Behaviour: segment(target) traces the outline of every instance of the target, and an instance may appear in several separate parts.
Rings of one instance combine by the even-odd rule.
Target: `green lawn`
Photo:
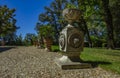
[[[61,51],[59,49],[59,46],[57,45],[53,45],[52,47],[52,51],[55,52]]]
[[[84,48],[84,50],[81,54],[81,58],[85,61],[91,63],[96,66],[96,65],[101,67],[107,70],[109,70],[120,74],[120,50],[110,50],[104,49],[90,48]],[[57,46],[52,46],[52,50],[55,51],[59,51],[59,47]]]
[[[99,66],[107,70],[110,70],[116,72],[120,74],[120,50],[110,50],[104,49],[90,48],[84,48],[84,52],[82,52],[81,57],[84,61],[87,61],[92,62],[98,64],[98,66]]]

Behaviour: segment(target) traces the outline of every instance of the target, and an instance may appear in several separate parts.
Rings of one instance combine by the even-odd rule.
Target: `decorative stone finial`
[[[63,13],[63,17],[64,17],[66,21],[68,21],[69,24],[73,23],[71,22],[79,21],[79,20],[81,16],[81,11],[77,9],[70,9],[66,8],[68,9],[64,9],[62,15]]]

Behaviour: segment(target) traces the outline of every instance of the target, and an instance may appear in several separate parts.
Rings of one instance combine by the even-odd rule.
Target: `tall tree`
[[[16,26],[16,19],[14,18],[15,14],[14,15],[15,9],[9,9],[6,5],[4,6],[0,6],[0,35],[3,39],[4,42],[4,36],[5,36],[16,31],[19,27]]]
[[[14,15],[15,9],[10,9],[6,6],[0,6],[0,34],[7,34],[12,31],[14,31],[12,32],[16,31],[17,27],[15,24],[16,23],[16,19],[14,18],[15,14]]]
[[[104,12],[104,16],[107,28],[108,42],[107,48],[114,49],[114,40],[113,27],[113,20],[111,12],[109,6],[109,0],[102,0],[102,3]]]
[[[115,41],[114,39],[115,45],[115,47],[120,47],[120,44],[119,46],[120,42],[120,19],[119,21],[120,17],[120,13],[119,15],[120,11],[120,4],[119,6],[120,0],[110,0],[109,5],[110,5],[110,9],[113,17],[113,23],[114,33]]]
[[[55,39],[58,44],[58,38],[59,32],[61,28],[63,25],[63,23],[61,23],[62,15],[62,11],[65,7],[67,2],[67,0],[55,0],[50,4],[51,5],[47,7],[46,5],[45,8],[45,13],[40,14],[39,17],[39,23],[41,23],[41,22],[45,24],[50,24],[48,25],[53,26],[54,31],[56,34],[55,35]]]
[[[93,5],[91,6],[89,2],[89,0],[83,0],[85,1],[81,0],[70,0],[68,4],[68,7],[72,8],[76,8],[81,10],[82,11],[82,15],[80,19],[80,23],[79,21],[78,23],[80,27],[80,29],[81,27],[84,32],[84,34],[87,34],[88,42],[89,42],[89,46],[92,47],[92,43],[89,32],[87,22],[86,20],[90,17],[91,14],[92,16],[93,11],[94,10],[90,8],[90,6],[93,7]],[[92,11],[90,12],[87,11]]]
[[[25,37],[24,41],[28,43],[26,44],[33,45],[34,41],[37,41],[37,36],[35,34],[31,33],[27,33]]]

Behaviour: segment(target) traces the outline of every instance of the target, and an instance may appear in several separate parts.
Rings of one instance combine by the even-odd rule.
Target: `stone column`
[[[60,49],[63,53],[65,55],[69,57],[70,59],[75,61],[78,60],[80,61],[80,57],[79,59],[81,51],[83,51],[84,37],[82,32],[77,29],[73,26],[69,24],[69,25],[64,28],[60,33],[59,44]]]
[[[63,53],[63,57],[60,58],[55,60],[57,64],[58,65],[63,69],[76,68],[91,67],[91,65],[84,63],[79,63],[83,60],[80,59],[80,55],[83,50],[84,41],[84,37],[83,32],[78,30],[78,29],[71,25],[71,23],[79,20],[81,15],[81,14],[80,10],[74,9],[66,9],[64,10],[63,11],[63,17],[66,18],[64,19],[68,21],[68,25],[60,32],[59,43],[60,51],[64,52]]]

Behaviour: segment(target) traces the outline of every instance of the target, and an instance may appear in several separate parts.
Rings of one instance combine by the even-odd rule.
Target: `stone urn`
[[[66,9],[64,10],[63,11],[63,17],[64,17],[67,22],[68,20],[68,24],[65,28],[64,27],[60,33],[59,42],[59,47],[61,52],[62,50],[63,56],[60,58],[55,60],[57,65],[61,67],[63,69],[67,69],[82,68],[87,68],[92,66],[86,63],[82,63],[82,61],[80,57],[80,55],[83,50],[84,41],[84,37],[83,32],[79,30],[72,25],[73,22],[80,21],[79,18],[80,20],[81,15],[81,11],[77,9]]]
[[[43,41],[45,45],[45,50],[47,51],[51,51],[52,42],[52,38],[54,34],[53,29],[53,27],[49,25],[44,25],[46,26],[41,26],[40,29],[40,34],[41,38]]]
[[[64,9],[62,15],[63,13],[63,17],[64,17],[66,21],[68,21],[69,24],[73,23],[71,22],[79,21],[80,18],[82,14],[80,10],[76,9]]]
[[[45,50],[49,52],[52,51],[52,39],[50,38],[45,38],[43,39],[45,46]]]
[[[79,20],[81,16],[81,11],[77,9],[66,9],[64,10],[63,11],[63,17],[64,17],[67,22],[68,20],[68,24],[60,33],[59,42],[60,50],[64,52],[66,52],[67,56],[69,57],[70,55],[70,57],[74,55],[75,57],[75,55],[79,57],[81,51],[83,51],[84,37],[83,32],[78,30],[78,29],[71,25],[71,23],[76,22],[74,21],[79,21]]]

